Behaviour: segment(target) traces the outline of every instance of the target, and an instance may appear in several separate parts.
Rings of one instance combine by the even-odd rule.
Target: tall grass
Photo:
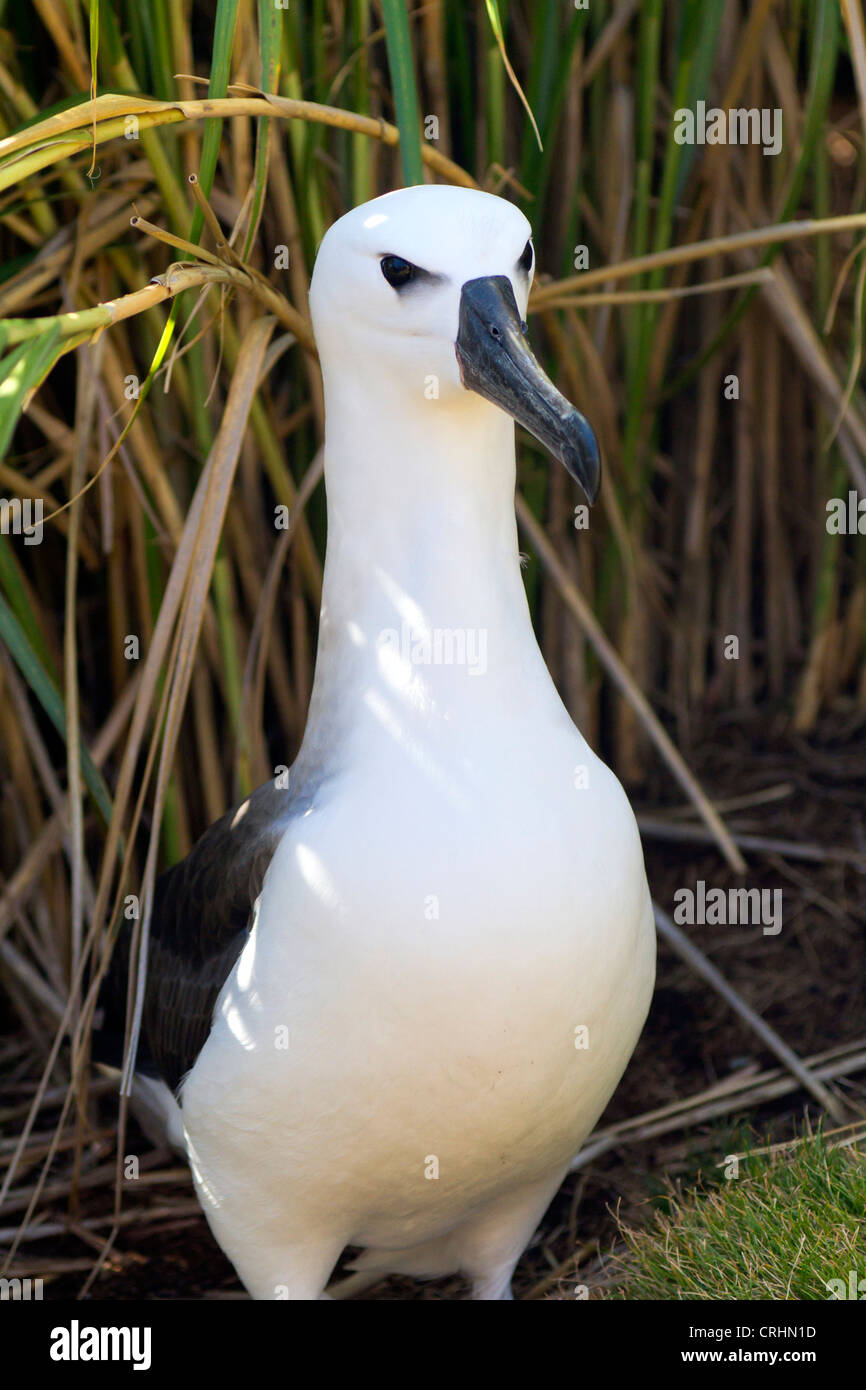
[[[779,710],[803,733],[824,717],[862,720],[866,706],[866,550],[858,537],[827,535],[825,501],[866,483],[866,412],[859,376],[864,294],[866,67],[859,0],[839,11],[835,1],[644,0],[580,8],[525,0],[393,2],[206,0],[4,0],[0,23],[0,492],[9,502],[44,501],[42,544],[0,533],[0,870],[0,977],[45,1074],[6,1182],[14,1180],[48,1084],[83,1073],[89,1012],[83,982],[128,894],[146,904],[156,869],[184,854],[204,827],[298,750],[310,691],[326,530],[321,480],[322,393],[307,309],[309,274],[323,230],[353,203],[419,177],[479,185],[516,201],[533,221],[539,274],[530,308],[532,334],[554,377],[596,424],[606,459],[605,488],[588,530],[575,530],[571,486],[530,441],[521,441],[519,482],[525,518],[541,526],[555,563],[532,556],[525,579],[547,659],[569,708],[627,778],[639,781],[651,762],[646,703],[618,696],[602,676],[620,654],[619,690],[644,693],[685,753],[719,711]],[[672,112],[697,101],[783,110],[784,146],[774,158],[751,146],[678,144]],[[602,661],[573,619],[594,612],[616,651]],[[730,634],[740,638],[738,660],[725,655]]]

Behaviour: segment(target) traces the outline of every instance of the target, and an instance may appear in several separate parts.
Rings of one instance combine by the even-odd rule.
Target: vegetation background
[[[722,1153],[745,1118],[791,1137],[804,1102],[838,1126],[864,1114],[863,876],[866,860],[866,543],[826,530],[828,499],[866,493],[866,409],[860,378],[866,274],[866,30],[861,0],[568,0],[290,0],[0,0],[0,491],[8,504],[0,544],[0,982],[3,986],[1,1241],[8,1269],[45,1273],[54,1292],[144,1289],[142,1267],[157,1270],[151,1290],[226,1282],[180,1171],[151,1154],[146,1181],[114,1204],[116,1117],[87,1064],[94,972],[104,967],[110,927],[129,893],[146,909],[155,872],[185,854],[206,825],[297,752],[310,693],[325,539],[321,390],[307,310],[308,277],[323,230],[353,204],[419,178],[478,185],[516,201],[534,224],[538,274],[530,306],[532,340],[558,385],[594,422],[606,460],[605,487],[587,530],[575,528],[573,487],[526,435],[520,438],[518,513],[529,558],[526,581],[543,651],[568,708],[637,799],[656,898],[670,908],[674,885],[704,879],[753,885],[785,885],[789,913],[781,942],[745,932],[700,940],[732,991],[783,1034],[814,1081],[810,1088],[666,937],[657,1003],[644,1042],[592,1157],[578,1172],[527,1265],[526,1296],[546,1296],[594,1243],[616,1238],[606,1207],[624,1189],[636,1213],[658,1171],[695,1179],[699,1155]],[[783,147],[678,144],[674,112],[698,103],[782,111]],[[44,501],[44,538],[14,534],[19,505]]]

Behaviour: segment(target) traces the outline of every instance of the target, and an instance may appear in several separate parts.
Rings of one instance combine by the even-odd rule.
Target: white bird
[[[516,418],[565,464],[594,501],[601,467],[593,432],[546,378],[527,345],[524,318],[534,265],[529,223],[515,206],[483,192],[422,185],[379,197],[341,217],[322,239],[309,299],[325,383],[328,537],[316,672],[306,732],[286,789],[268,784],[216,824],[158,884],[152,925],[142,1051],[164,1079],[148,1083],[183,1134],[198,1195],[215,1236],[254,1299],[319,1299],[345,1246],[363,1247],[355,1269],[427,1277],[461,1272],[476,1299],[509,1299],[512,1272],[570,1164],[614,1091],[642,1029],[654,980],[655,934],[639,836],[625,793],[571,723],[536,644],[521,576],[514,511]]]

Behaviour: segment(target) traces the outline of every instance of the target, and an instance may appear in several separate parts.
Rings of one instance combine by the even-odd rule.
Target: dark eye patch
[[[528,240],[517,265],[528,274],[532,269],[534,257],[534,253],[531,240]]]
[[[426,270],[397,255],[389,253],[380,257],[380,266],[383,276],[390,285],[399,292],[414,284],[437,284],[443,281],[446,277]]]

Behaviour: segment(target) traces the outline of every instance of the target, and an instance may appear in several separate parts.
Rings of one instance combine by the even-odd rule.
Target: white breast
[[[496,766],[482,740],[456,782],[438,783],[423,759],[401,757],[329,788],[320,807],[295,823],[280,844],[265,882],[254,932],[221,996],[214,1030],[184,1089],[184,1116],[204,1186],[217,1204],[229,1197],[254,1145],[255,1180],[248,1195],[272,1222],[304,1220],[342,1232],[345,1242],[388,1247],[428,1240],[499,1190],[562,1168],[594,1124],[621,1075],[646,1015],[653,975],[655,936],[634,817],[618,784],[566,720],[529,748],[516,747],[494,777],[477,778],[475,767]],[[588,768],[589,786],[575,787],[577,765]],[[489,740],[501,748],[502,729],[492,728]],[[432,1183],[426,1175],[434,1161],[440,1176]]]

